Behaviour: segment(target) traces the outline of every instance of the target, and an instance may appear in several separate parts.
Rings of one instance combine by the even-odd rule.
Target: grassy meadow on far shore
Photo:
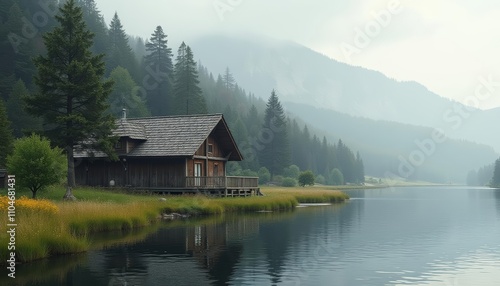
[[[18,262],[30,261],[56,255],[88,251],[93,243],[89,238],[90,234],[118,230],[126,231],[153,224],[157,221],[162,213],[177,213],[193,215],[202,215],[264,211],[272,211],[291,210],[301,203],[310,203],[341,202],[348,199],[347,195],[339,191],[332,190],[326,187],[293,188],[275,187],[264,187],[260,190],[266,195],[261,197],[231,198],[210,198],[199,195],[171,196],[145,195],[133,195],[124,191],[93,188],[76,188],[73,192],[79,201],[67,202],[62,200],[65,190],[63,186],[53,186],[37,194],[38,199],[34,201],[25,197],[32,197],[30,192],[18,191],[16,198],[16,257]],[[6,223],[0,226],[0,245],[8,245],[9,238],[6,231]],[[9,253],[7,247],[0,247],[0,264],[5,262]],[[6,208],[0,207],[0,214],[5,221],[7,217]],[[163,196],[167,201],[159,200]]]

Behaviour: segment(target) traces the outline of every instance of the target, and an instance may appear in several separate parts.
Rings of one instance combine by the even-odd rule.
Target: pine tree
[[[98,9],[95,0],[77,0],[77,4],[82,8],[83,14],[83,18],[89,30],[94,34],[93,45],[91,49],[92,53],[101,54],[106,53],[108,49],[108,32],[104,18],[101,13]]]
[[[248,134],[249,137],[253,138],[257,138],[261,129],[262,124],[261,120],[262,120],[255,105],[252,105],[249,111],[248,112],[245,122],[246,122],[246,127]]]
[[[224,83],[224,85],[227,91],[230,91],[234,89],[235,85],[235,81],[233,76],[230,71],[228,67],[227,66],[224,74],[222,78]]]
[[[341,171],[344,176],[344,182],[357,183],[364,180],[364,169],[360,175],[361,169],[357,176],[357,170],[363,168],[361,158],[359,157],[360,160],[358,169],[357,165],[356,158],[354,154],[347,145],[345,145],[340,138],[336,146],[336,150],[338,162],[338,167]],[[363,180],[360,176],[363,175]]]
[[[8,112],[8,116],[12,124],[14,136],[18,138],[23,136],[25,134],[34,132],[42,129],[41,123],[39,119],[32,116],[26,112],[25,107],[25,102],[22,100],[28,96],[29,96],[29,92],[24,83],[20,78],[14,85],[12,91],[6,104]]]
[[[299,160],[298,165],[300,169],[305,170],[312,169],[312,157],[311,153],[312,151],[310,147],[311,147],[311,141],[309,129],[307,125],[304,125],[304,127],[302,133],[299,137],[295,143],[298,144],[299,150]]]
[[[6,157],[11,153],[13,146],[13,139],[12,132],[10,127],[10,123],[7,116],[7,112],[2,99],[0,99],[0,139],[1,137],[0,144],[0,168],[4,168],[6,165]]]
[[[165,35],[161,26],[158,26],[146,44],[146,50],[148,54],[144,59],[144,63],[146,67],[147,76],[144,83],[148,93],[147,103],[150,111],[153,116],[167,115],[172,113],[173,107],[172,87],[173,83],[173,74],[172,51],[168,46],[167,36]]]
[[[364,174],[364,166],[363,161],[359,153],[357,151],[355,164],[356,176],[356,183],[364,183],[365,181]]]
[[[26,98],[28,110],[33,115],[43,117],[46,128],[46,133],[53,143],[63,148],[66,152],[68,164],[66,199],[74,198],[70,189],[75,186],[74,159],[74,149],[77,145],[87,148],[96,148],[106,152],[113,158],[117,158],[113,151],[113,143],[111,137],[114,121],[112,115],[105,115],[107,108],[107,100],[112,88],[112,81],[102,81],[105,70],[103,55],[93,55],[91,51],[93,35],[87,28],[83,18],[82,9],[75,4],[75,0],[68,0],[60,9],[56,18],[59,24],[53,31],[44,35],[44,42],[48,52],[46,56],[40,56],[35,59],[35,64],[38,70],[35,79],[39,92]]]
[[[316,151],[319,155],[317,169],[319,174],[320,173],[324,175],[324,177],[328,177],[328,173],[327,171],[329,167],[328,164],[329,153],[328,142],[325,136],[322,138],[321,149]]]
[[[495,163],[494,170],[492,180],[491,178],[490,186],[495,188],[499,188],[500,186],[500,158],[495,161]]]
[[[34,47],[34,39],[25,39],[23,32],[23,28],[27,24],[22,21],[26,17],[21,8],[19,3],[15,3],[8,8],[6,15],[6,21],[1,23],[0,28],[0,57],[0,97],[7,101],[7,96],[9,95],[16,80],[20,78],[26,83],[31,83],[34,71],[34,67],[31,58],[37,53]],[[2,9],[7,9],[7,6],[2,5]]]
[[[207,107],[199,85],[197,66],[193,58],[194,57],[190,47],[183,42],[179,48],[174,71],[174,96],[176,109],[175,110],[175,114],[203,114],[207,113]]]
[[[135,55],[137,60],[140,62],[143,60],[147,53],[146,50],[146,48],[144,40],[140,37],[132,37],[130,41],[131,43],[130,45]]]
[[[138,69],[138,65],[132,50],[129,45],[129,41],[128,37],[125,32],[122,25],[117,13],[115,12],[114,16],[110,24],[109,29],[109,36],[106,66],[107,70],[107,74],[110,74],[113,70],[119,66],[124,67],[130,74],[134,75]],[[137,80],[136,76],[132,77]]]
[[[262,140],[263,149],[260,151],[259,162],[270,171],[272,176],[281,174],[284,168],[290,165],[290,159],[289,144],[287,132],[287,121],[285,114],[278,97],[275,91],[273,90],[267,104],[264,119],[262,136],[264,140]]]

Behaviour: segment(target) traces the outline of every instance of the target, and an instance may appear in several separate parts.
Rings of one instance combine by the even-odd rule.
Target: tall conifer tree
[[[495,161],[493,176],[490,183],[490,186],[493,187],[497,188],[500,187],[500,158]]]
[[[153,116],[167,115],[172,113],[173,107],[172,87],[173,81],[173,73],[172,52],[168,45],[167,34],[166,36],[161,26],[157,26],[157,27],[146,44],[146,50],[148,54],[144,57],[144,62],[147,75],[143,83],[148,92],[147,102],[150,111]]]
[[[290,157],[289,144],[287,130],[287,120],[283,108],[275,91],[273,90],[267,103],[263,126],[262,139],[262,149],[260,152],[259,162],[270,171],[272,176],[281,174],[284,168],[290,165]]]
[[[109,27],[109,36],[107,56],[107,62],[106,67],[108,76],[116,67],[120,66],[126,69],[132,76],[135,80],[139,79],[134,75],[137,73],[138,67],[134,54],[129,44],[129,40],[122,25],[117,13],[115,13]]]
[[[25,104],[23,100],[26,97],[30,94],[23,81],[20,78],[14,85],[12,91],[6,104],[7,109],[9,118],[12,123],[12,127],[14,136],[18,138],[23,136],[24,134],[28,134],[32,132],[40,131],[42,129],[40,120],[28,114],[25,109]]]
[[[13,138],[10,123],[7,116],[7,112],[3,101],[0,97],[0,168],[6,167],[6,159],[7,155],[9,155],[12,150],[13,146]]]
[[[174,86],[174,96],[176,104],[175,114],[203,114],[207,113],[207,107],[199,85],[197,65],[190,47],[183,42],[179,48],[174,71],[174,77],[175,81]]]
[[[54,30],[44,35],[44,41],[48,52],[46,56],[40,56],[35,59],[35,64],[38,70],[35,81],[39,89],[37,93],[26,98],[29,113],[44,118],[46,133],[52,142],[63,148],[66,152],[68,165],[66,199],[74,199],[71,189],[75,186],[74,159],[74,148],[78,146],[100,149],[108,153],[113,158],[117,158],[113,151],[113,141],[111,136],[114,125],[114,120],[111,115],[106,115],[107,106],[107,99],[111,91],[113,83],[109,81],[103,81],[105,69],[102,55],[92,55],[91,49],[93,42],[93,35],[87,28],[83,18],[82,9],[76,5],[75,0],[68,0],[60,9],[56,19],[59,24]]]
[[[92,50],[92,52],[97,54],[106,53],[108,49],[108,32],[104,18],[101,13],[98,9],[95,0],[77,0],[77,4],[82,8],[83,14],[83,18],[88,28],[94,35]]]

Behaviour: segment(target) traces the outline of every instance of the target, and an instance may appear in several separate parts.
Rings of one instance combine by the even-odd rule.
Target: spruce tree
[[[287,122],[283,108],[275,91],[273,90],[267,103],[262,131],[262,150],[258,153],[260,154],[259,159],[261,166],[268,168],[272,176],[281,174],[284,168],[290,165],[290,157],[289,144],[287,130]]]
[[[175,114],[203,114],[207,113],[207,107],[199,85],[197,65],[193,58],[194,58],[193,54],[189,46],[188,46],[183,42],[179,48],[174,71],[174,90],[173,94],[176,102],[175,107],[176,105]]]
[[[25,39],[23,32],[23,28],[26,24],[24,20],[26,16],[20,6],[21,3],[15,3],[9,7],[7,11],[3,11],[6,16],[0,26],[0,55],[0,98],[6,100],[11,91],[13,86],[17,79],[21,78],[26,83],[31,83],[34,71],[34,67],[31,58],[37,53],[34,47],[35,39]],[[7,9],[7,5],[2,7],[2,9]]]
[[[109,81],[103,81],[105,69],[102,55],[93,55],[91,49],[93,42],[93,35],[87,28],[83,18],[82,9],[76,5],[75,0],[68,0],[60,9],[56,19],[59,24],[54,30],[44,35],[44,42],[48,52],[46,56],[39,56],[34,60],[38,71],[35,80],[39,91],[26,99],[29,112],[44,119],[47,135],[51,141],[65,150],[68,162],[66,199],[74,199],[71,190],[75,185],[74,162],[74,149],[77,145],[86,148],[99,149],[108,153],[113,158],[117,158],[113,151],[113,141],[111,136],[115,121],[111,115],[106,115],[107,106],[107,99],[111,91],[113,83]]]
[[[364,166],[363,161],[359,153],[357,151],[355,164],[356,176],[356,183],[364,183],[365,181],[364,175],[365,176],[364,170]]]
[[[101,13],[98,9],[95,0],[77,0],[77,4],[82,8],[83,14],[83,18],[89,30],[94,34],[93,45],[91,49],[92,52],[97,54],[106,53],[108,48],[108,32],[104,18]]]
[[[147,76],[144,83],[146,89],[148,90],[147,99],[148,106],[150,111],[153,116],[158,116],[171,114],[173,107],[172,87],[173,81],[173,73],[172,52],[171,48],[168,48],[168,40],[161,26],[157,26],[157,27],[146,44],[146,50],[148,54],[145,56],[144,61]]]
[[[499,188],[500,186],[500,158],[495,161],[493,176],[490,183],[490,186],[495,188]]]
[[[0,97],[0,155],[0,168],[4,168],[6,165],[6,160],[7,156],[11,153],[13,146],[13,138],[9,119],[8,121],[7,112],[3,101]]]
[[[138,69],[138,65],[132,50],[129,45],[129,41],[128,37],[125,32],[122,25],[117,13],[115,12],[114,16],[110,24],[109,29],[109,36],[107,56],[106,64],[107,74],[110,74],[113,70],[119,66],[123,67],[128,70],[131,75],[134,75]],[[137,76],[133,76],[135,80],[138,80]]]
[[[261,122],[262,118],[259,115],[257,108],[253,105],[252,105],[245,119],[247,131],[248,131],[248,136],[252,138],[257,138],[261,129],[262,124]]]
[[[20,78],[14,85],[12,91],[6,104],[8,112],[8,116],[12,124],[14,136],[17,138],[21,137],[25,134],[29,134],[33,132],[39,131],[42,129],[41,122],[39,119],[32,116],[26,112],[24,99],[30,94],[23,81]]]
[[[228,67],[227,66],[225,72],[223,76],[223,80],[226,90],[229,91],[233,90],[235,86],[235,81],[233,76],[230,71]]]

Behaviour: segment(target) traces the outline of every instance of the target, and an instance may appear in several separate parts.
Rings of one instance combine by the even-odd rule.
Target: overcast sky
[[[217,32],[248,32],[266,35],[274,38],[292,40],[339,61],[380,71],[390,77],[400,80],[413,80],[421,83],[439,95],[463,102],[475,96],[476,87],[481,84],[481,78],[488,79],[499,84],[494,86],[491,98],[479,100],[482,108],[500,107],[500,2],[493,0],[374,0],[370,1],[356,0],[191,0],[143,0],[139,1],[117,0],[95,0],[108,23],[116,10],[127,33],[148,38],[157,25],[161,25],[169,37],[174,51],[182,40],[189,41],[203,34]]]

